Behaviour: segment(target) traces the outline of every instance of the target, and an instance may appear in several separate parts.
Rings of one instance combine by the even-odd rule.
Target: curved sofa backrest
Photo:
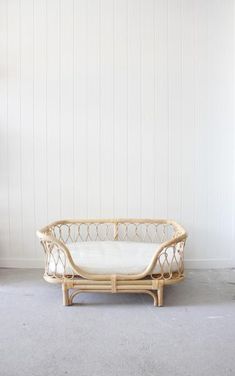
[[[55,221],[38,232],[38,237],[43,238],[46,236],[50,236],[66,244],[71,242],[92,241],[104,241],[108,240],[131,241],[147,242],[162,243],[166,241],[177,237],[186,233],[182,227],[174,221],[161,219],[160,220],[150,219],[105,219],[77,220],[67,219],[69,220]]]

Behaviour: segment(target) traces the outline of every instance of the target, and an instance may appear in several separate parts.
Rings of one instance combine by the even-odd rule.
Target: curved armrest
[[[155,268],[159,266],[159,274],[160,274],[159,278],[168,279],[172,277],[172,270],[173,264],[178,267],[176,273],[180,276],[182,276],[184,271],[183,259],[183,255],[184,247],[186,241],[187,235],[184,230],[184,233],[172,239],[161,244],[160,248],[157,249],[155,253],[150,262],[150,263],[145,271],[146,275],[153,273]],[[168,270],[165,270],[166,265]],[[171,256],[168,255],[171,253]],[[168,253],[168,249],[170,252]]]
[[[49,265],[52,259],[56,265],[54,273],[52,273],[55,278],[67,277],[68,273],[65,273],[69,265],[70,269],[70,275],[71,273],[71,269],[73,273],[72,277],[75,275],[79,275],[85,278],[89,277],[86,272],[79,268],[74,262],[69,250],[64,243],[57,239],[51,235],[46,235],[37,230],[37,234],[43,246],[46,256],[46,266],[45,270],[46,274],[50,274]],[[63,269],[63,273],[58,273],[56,269],[59,262]],[[53,254],[57,251],[57,255]]]

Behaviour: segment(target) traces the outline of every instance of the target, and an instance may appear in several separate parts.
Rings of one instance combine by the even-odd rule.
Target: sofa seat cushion
[[[69,250],[75,264],[85,271],[94,274],[136,274],[141,273],[146,269],[157,249],[159,249],[160,245],[156,243],[121,241],[86,241],[82,242],[70,243],[66,245]],[[163,272],[168,273],[170,271],[174,272],[178,270],[177,260],[179,262],[180,258],[178,253],[176,251],[174,257],[174,251],[172,247],[167,249],[167,259],[169,264],[165,260],[165,256],[161,254],[160,261],[163,266],[163,270],[160,269],[159,262],[156,266],[152,274]],[[51,272],[55,272],[55,263],[57,263],[57,273],[63,273],[62,268],[62,264],[56,262],[55,258],[51,258],[49,268]],[[173,261],[170,269],[169,265],[172,260]],[[67,267],[67,274],[71,273],[69,272]]]

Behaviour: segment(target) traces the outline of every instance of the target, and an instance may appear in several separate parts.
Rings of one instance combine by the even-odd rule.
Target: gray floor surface
[[[235,270],[218,270],[188,271],[185,281],[181,284],[165,288],[165,306],[161,308],[154,307],[152,299],[149,295],[101,294],[86,294],[75,297],[77,304],[70,307],[63,307],[60,287],[46,283],[42,278],[42,270],[0,269],[0,376],[48,376],[52,375],[101,376],[148,376],[152,375],[217,376],[235,375]]]

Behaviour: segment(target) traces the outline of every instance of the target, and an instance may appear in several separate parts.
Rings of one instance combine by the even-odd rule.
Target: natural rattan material
[[[154,300],[154,305],[163,306],[163,289],[165,285],[174,284],[180,282],[184,277],[184,247],[187,235],[184,229],[175,221],[167,220],[141,219],[96,219],[92,220],[66,220],[54,222],[37,232],[45,252],[45,272],[44,277],[46,281],[53,283],[62,283],[63,301],[63,305],[71,305],[75,296],[83,292],[140,293],[146,293],[152,296]],[[98,241],[102,241],[111,240],[162,243],[157,249],[149,264],[143,272],[136,274],[91,274],[81,269],[73,260],[67,246],[68,243],[87,241]],[[156,266],[159,266],[160,273],[156,275],[152,274]],[[51,259],[55,268],[53,273],[49,267]],[[168,248],[173,250],[173,254],[167,252]]]

